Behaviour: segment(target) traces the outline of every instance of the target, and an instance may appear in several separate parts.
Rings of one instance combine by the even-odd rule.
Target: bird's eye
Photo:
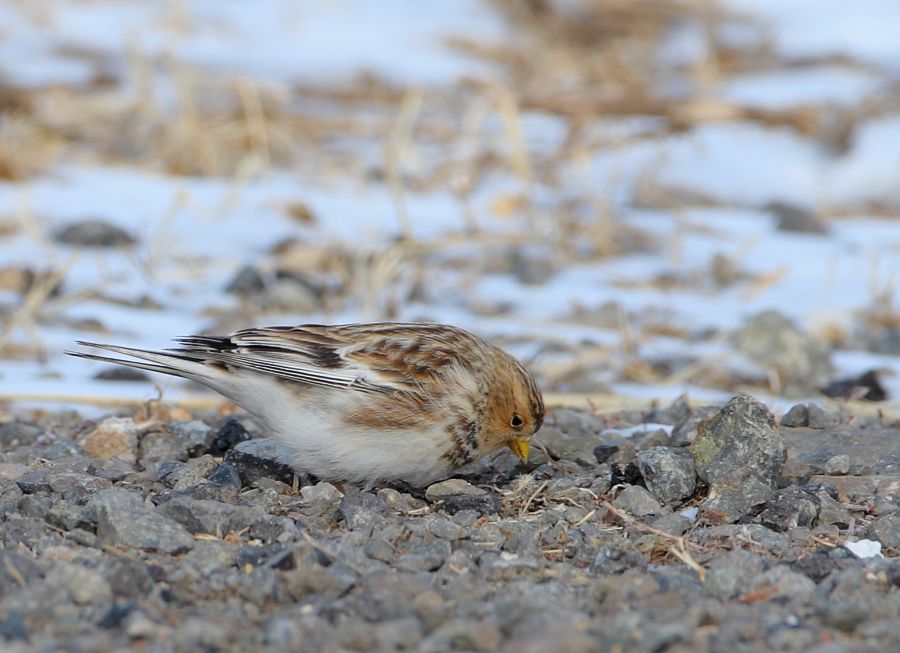
[[[517,429],[522,427],[524,424],[522,417],[517,414],[513,414],[510,421],[510,426]]]

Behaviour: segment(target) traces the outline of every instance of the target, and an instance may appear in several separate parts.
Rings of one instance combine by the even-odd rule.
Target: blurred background
[[[390,320],[450,321],[490,338],[526,361],[553,402],[610,407],[670,401],[686,391],[692,401],[719,400],[742,388],[783,409],[798,398],[863,400],[896,412],[900,395],[900,4],[894,0],[454,0],[255,0],[7,0],[0,5],[0,401],[7,415],[23,406],[78,405],[83,411],[157,396],[215,408],[222,401],[176,380],[147,377],[63,356],[76,338],[158,348],[177,335],[226,332],[253,325]]]

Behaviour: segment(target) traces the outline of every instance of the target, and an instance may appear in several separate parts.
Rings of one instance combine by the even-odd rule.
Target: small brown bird
[[[368,483],[399,479],[420,486],[444,478],[482,456],[506,445],[526,462],[530,438],[541,426],[545,412],[541,393],[532,375],[512,356],[471,333],[450,325],[387,322],[330,326],[310,325],[245,329],[226,337],[192,336],[176,339],[180,347],[160,352],[78,341],[80,345],[106,350],[138,359],[130,360],[82,352],[67,352],[75,356],[182,377],[201,383],[226,396],[263,421],[268,428],[296,451],[294,466],[322,478]]]

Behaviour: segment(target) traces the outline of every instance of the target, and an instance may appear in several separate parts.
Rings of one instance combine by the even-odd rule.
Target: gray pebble
[[[798,526],[812,526],[818,517],[819,502],[815,496],[801,488],[793,486],[779,491],[765,503],[765,507],[758,517],[759,522],[771,529],[783,532]]]
[[[140,496],[135,493],[116,488],[112,488],[95,494],[85,507],[84,516],[96,522],[99,545],[118,546],[169,553],[179,553],[191,549],[195,542],[191,534],[175,521],[158,513],[144,503]]]
[[[187,497],[177,497],[160,505],[157,509],[159,513],[168,517],[179,523],[191,533],[213,534],[219,537],[248,528],[258,516],[258,512],[254,507],[237,505],[210,500],[198,500]]]
[[[613,505],[624,510],[635,517],[657,514],[662,511],[662,506],[651,493],[641,486],[626,486],[621,490],[616,498],[613,502]]]
[[[245,441],[239,443],[225,455],[224,462],[229,463],[237,470],[244,484],[248,485],[263,477],[272,478],[292,485],[296,473],[293,467],[288,461],[292,460],[295,454],[291,449],[275,438],[259,438]]]
[[[838,476],[848,475],[850,468],[850,457],[846,454],[839,454],[831,457],[825,462],[824,470],[826,474]]]
[[[695,489],[696,480],[693,458],[688,450],[665,447],[657,447],[638,452],[637,457],[638,464],[641,474],[651,493],[662,503],[671,504],[690,497]]]
[[[425,495],[427,500],[432,503],[450,498],[451,497],[463,495],[468,496],[483,496],[487,491],[474,486],[466,481],[454,478],[436,483],[429,486],[426,490]]]
[[[790,428],[797,427],[805,427],[809,425],[809,416],[808,409],[806,404],[794,404],[781,419],[781,426]]]
[[[819,429],[833,428],[841,424],[840,415],[835,411],[827,411],[817,404],[810,404],[808,407],[808,424],[810,428]]]
[[[765,570],[767,566],[765,560],[760,556],[740,549],[729,552],[716,558],[707,571],[703,581],[706,592],[720,599],[732,599],[740,595],[750,592],[755,586],[757,580]]]
[[[415,572],[433,571],[441,567],[451,553],[451,544],[444,540],[436,540],[415,547],[408,553],[399,556],[396,560],[396,567],[401,570]]]
[[[880,542],[885,547],[900,547],[900,511],[893,511],[882,515],[872,521],[868,528],[868,533],[870,538]]]
[[[137,242],[134,236],[122,228],[103,219],[85,219],[60,227],[54,234],[54,240],[62,244],[86,247],[107,248],[131,246]]]

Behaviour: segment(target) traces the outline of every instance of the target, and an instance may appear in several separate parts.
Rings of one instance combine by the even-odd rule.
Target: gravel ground
[[[900,651],[900,424],[800,405],[777,426],[765,406],[742,394],[724,406],[691,408],[681,401],[665,409],[610,415],[559,409],[550,415],[527,469],[506,453],[482,461],[465,474],[422,490],[399,486],[363,489],[293,474],[280,460],[282,449],[242,416],[183,422],[146,414],[89,421],[69,412],[0,426],[0,648],[5,651],[536,651],[818,651]],[[854,542],[868,539],[881,543],[881,555],[866,557]]]

